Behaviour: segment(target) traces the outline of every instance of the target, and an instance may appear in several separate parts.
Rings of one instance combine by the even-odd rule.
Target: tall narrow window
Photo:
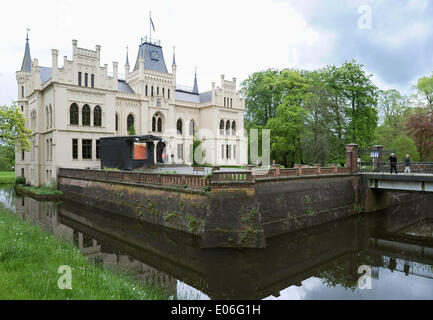
[[[72,139],[72,158],[74,159],[78,159],[78,139]]]
[[[148,96],[148,85],[145,85],[145,96]]]
[[[157,132],[160,132],[161,134],[162,130],[162,120],[159,116],[157,123]]]
[[[232,123],[231,129],[232,127],[232,135],[236,135],[236,123],[234,120]]]
[[[156,119],[154,116],[152,119],[152,132],[156,132]]]
[[[227,120],[226,125],[226,135],[230,135],[230,122],[231,121]]]
[[[85,87],[88,87],[88,73],[85,73],[84,81],[85,85]]]
[[[177,133],[178,135],[182,135],[182,120],[180,119],[178,119],[177,124]]]
[[[195,125],[195,124],[194,120],[191,120],[189,126],[189,135],[192,136],[194,135]]]
[[[226,145],[226,158],[229,159],[231,158],[231,153],[230,155],[231,147],[230,145]]]
[[[95,79],[94,74],[91,74],[91,88],[94,88],[95,86]]]
[[[82,142],[82,155],[83,159],[92,159],[92,140],[88,139],[83,139]]]
[[[82,73],[80,72],[78,72],[78,85],[81,86],[82,80]]]
[[[152,98],[154,94],[154,90],[152,89],[154,89],[152,85],[151,90],[151,94]]]
[[[128,131],[132,128],[130,127],[135,127],[134,122],[134,116],[131,114],[129,114],[127,118],[127,127]]]
[[[21,105],[21,111],[24,112],[24,107],[25,106]]]
[[[157,87],[157,96],[159,96],[159,87]]]
[[[177,147],[177,153],[178,159],[182,159],[183,161],[183,144],[178,144]]]
[[[162,95],[164,99],[165,97],[165,88],[162,88]]]
[[[224,97],[224,107],[226,107],[226,97]]]
[[[224,135],[224,121],[222,120],[221,119],[219,127],[220,131],[220,135]]]
[[[94,109],[94,126],[101,126],[102,124],[102,111],[100,106],[96,106]]]
[[[96,140],[96,159],[100,159],[100,140]]]
[[[224,159],[225,148],[224,145],[221,145],[221,158]]]
[[[170,89],[168,89],[168,99],[170,99]]]
[[[90,107],[88,105],[84,105],[82,109],[82,125],[85,126],[90,126]]]
[[[115,119],[115,131],[118,132],[119,130],[119,117],[117,113],[116,112]]]
[[[21,87],[22,98],[24,98],[24,86]]]
[[[25,159],[25,153],[26,152],[22,151],[21,156],[21,160],[24,161]]]
[[[78,107],[75,103],[71,105],[70,110],[70,124],[73,125],[78,125],[79,123],[79,112]]]
[[[233,145],[233,159],[236,159],[236,147],[237,146]]]

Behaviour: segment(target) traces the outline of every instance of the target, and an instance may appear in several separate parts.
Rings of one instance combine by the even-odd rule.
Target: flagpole
[[[150,18],[149,22],[150,26],[150,44],[151,42],[151,31],[152,29],[151,20],[152,22],[151,17],[151,10],[150,12]]]

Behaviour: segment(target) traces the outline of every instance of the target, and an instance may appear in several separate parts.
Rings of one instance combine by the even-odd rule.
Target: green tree
[[[15,165],[15,148],[12,146],[1,146],[0,144],[0,171],[11,171],[14,169]]]
[[[255,126],[265,126],[269,120],[275,116],[277,107],[281,104],[284,88],[278,83],[280,71],[270,69],[265,71],[256,72],[251,75],[241,84],[245,95],[245,102],[246,106],[245,115],[245,119]]]
[[[131,125],[128,130],[128,135],[136,135],[136,131],[134,125]]]
[[[423,77],[419,79],[417,84],[416,87],[417,88],[419,93],[424,97],[429,105],[433,105],[433,74],[429,77]]]
[[[25,127],[25,120],[22,114],[16,104],[12,104],[14,105],[8,106],[4,105],[0,107],[0,144],[4,146],[15,147],[19,150],[26,151],[30,151],[31,147],[30,140],[29,140],[33,135],[32,131]]]
[[[307,92],[308,85],[308,81],[299,71],[286,69],[282,71],[278,80],[277,86],[284,89],[285,93],[281,103],[277,109],[275,117],[268,120],[265,128],[271,130],[271,157],[286,166],[295,164],[297,162],[304,163],[301,146],[301,136],[304,128],[307,112],[303,106]]]
[[[336,72],[337,79],[336,84],[336,90],[344,99],[344,109],[348,125],[346,128],[346,143],[354,142],[358,144],[362,147],[370,147],[374,139],[374,131],[377,126],[377,100],[378,90],[371,80],[372,75],[367,75],[363,69],[363,65],[357,63],[354,59],[350,62],[345,62]]]
[[[395,139],[391,146],[391,150],[396,150],[396,155],[400,161],[404,161],[403,160],[406,154],[409,154],[410,156],[411,161],[418,162],[419,160],[419,154],[416,147],[415,143],[411,138],[406,135],[401,135]]]

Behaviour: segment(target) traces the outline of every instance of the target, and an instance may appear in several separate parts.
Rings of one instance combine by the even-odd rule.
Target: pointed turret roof
[[[197,93],[199,93],[198,89],[197,78],[197,73],[195,69],[194,85],[193,88],[193,93],[199,94]]]
[[[31,72],[31,69],[32,63],[30,51],[28,33],[28,29],[27,31],[25,51],[25,52],[22,64],[21,71],[30,72]]]
[[[173,58],[172,65],[176,65],[175,54],[175,47],[173,47]]]

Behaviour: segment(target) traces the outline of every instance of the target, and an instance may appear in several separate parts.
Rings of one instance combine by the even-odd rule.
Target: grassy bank
[[[59,195],[59,196],[63,195],[63,192],[46,186],[37,187],[31,186],[25,186],[21,184],[17,185],[23,190],[28,192],[33,193],[37,195],[53,195],[51,196]]]
[[[51,300],[60,299],[122,299],[164,299],[162,291],[151,286],[144,287],[136,282],[131,276],[120,274],[104,269],[100,266],[88,263],[85,258],[73,244],[58,240],[48,232],[35,225],[22,220],[10,211],[0,208],[0,299],[47,299]],[[57,283],[62,274],[58,273],[58,267],[68,265],[72,271],[72,290],[60,290]]]
[[[0,184],[13,184],[14,182],[14,177],[15,173],[13,172],[0,172]]]

